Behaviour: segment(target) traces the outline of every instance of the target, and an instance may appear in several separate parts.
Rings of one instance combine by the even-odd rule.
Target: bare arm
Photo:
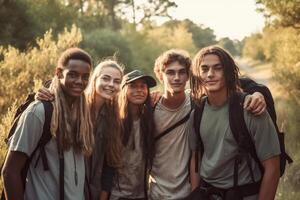
[[[199,170],[197,173],[195,167],[196,157],[196,153],[194,150],[192,153],[192,156],[190,164],[190,178],[192,189],[192,191],[199,186],[200,182],[200,175]],[[198,156],[200,154],[199,152]],[[200,160],[199,158],[198,161]]]
[[[28,158],[28,156],[24,153],[16,151],[10,151],[7,157],[2,170],[2,175],[4,187],[4,191],[6,199],[9,200],[23,200],[24,198],[24,192],[21,174],[22,169],[24,166]]]
[[[259,195],[259,200],[274,200],[280,176],[280,161],[279,156],[275,156],[271,158],[266,160],[262,162],[265,171],[264,174],[261,185]]]

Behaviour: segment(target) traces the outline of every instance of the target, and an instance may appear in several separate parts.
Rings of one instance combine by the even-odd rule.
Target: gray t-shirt
[[[49,170],[45,172],[42,163],[40,159],[36,168],[35,165],[34,167],[39,151],[37,151],[32,160],[29,167],[25,192],[25,199],[31,200],[35,199],[46,200],[55,200],[59,199],[59,163],[56,140],[53,137],[45,146],[45,150],[48,161]],[[29,156],[32,154],[40,139],[42,134],[44,121],[45,121],[44,108],[41,102],[36,101],[27,108],[21,116],[15,132],[10,142],[9,150],[22,152]],[[76,154],[72,149],[64,152],[64,190],[66,200],[84,200],[84,182],[85,172],[83,155]],[[75,171],[77,171],[78,177],[78,182],[76,186],[75,182]]]
[[[118,200],[120,197],[133,199],[140,198],[145,198],[144,191],[144,186],[145,162],[143,157],[141,140],[140,125],[140,120],[135,120],[137,121],[133,121],[133,125],[131,134],[127,145],[123,153],[123,167],[120,169],[118,177],[114,184],[113,188],[111,193],[110,200]],[[134,148],[132,147],[134,143]]]
[[[151,172],[150,183],[150,198],[154,200],[166,200],[181,199],[185,197],[190,193],[191,189],[189,181],[189,169],[188,164],[191,153],[188,141],[189,130],[187,121],[164,136],[156,142],[156,155],[155,155]],[[191,109],[191,104],[189,95],[186,95],[186,98],[182,105],[176,109],[170,109],[166,107],[159,102],[155,109],[154,116],[157,132],[159,134],[187,115]]]
[[[233,179],[234,157],[238,151],[237,146],[229,125],[229,108],[228,103],[220,107],[216,107],[209,105],[206,100],[200,127],[201,138],[205,149],[200,166],[200,175],[203,180],[217,187],[224,188],[229,188],[233,186]],[[259,116],[254,116],[245,110],[244,112],[244,116],[247,127],[255,144],[257,154],[260,160],[263,161],[280,154],[280,149],[275,127],[268,113],[266,112]],[[252,181],[249,169],[245,160],[243,160],[239,168],[239,177],[238,184],[241,185],[253,182]],[[255,179],[257,182],[261,176],[259,168],[253,159],[251,163]],[[189,139],[192,151],[196,149],[197,141],[195,134],[191,132]],[[257,195],[243,199],[251,200],[257,199]],[[192,119],[194,114],[192,113]]]

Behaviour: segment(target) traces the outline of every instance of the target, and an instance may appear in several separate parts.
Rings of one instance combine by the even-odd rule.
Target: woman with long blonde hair
[[[86,91],[87,100],[90,107],[91,116],[94,129],[95,145],[92,156],[86,158],[86,171],[87,183],[89,194],[86,195],[87,199],[98,199],[101,192],[101,199],[107,199],[111,188],[114,169],[121,166],[121,152],[122,147],[120,131],[120,121],[118,109],[117,95],[120,90],[120,86],[123,74],[123,70],[117,62],[112,60],[107,60],[102,62],[95,68]]]

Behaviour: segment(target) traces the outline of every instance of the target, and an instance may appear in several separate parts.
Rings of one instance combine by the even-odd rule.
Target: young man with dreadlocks
[[[87,85],[92,67],[92,61],[90,56],[84,51],[78,48],[72,48],[65,51],[61,56],[57,64],[55,75],[50,86],[51,93],[55,94],[55,98],[52,103],[53,109],[52,114],[52,118],[46,122],[45,116],[46,112],[42,102],[37,101],[28,106],[21,116],[14,134],[10,142],[9,151],[2,171],[4,183],[4,187],[6,199],[11,200],[32,199],[55,200],[59,199],[72,200],[84,200],[84,186],[85,174],[84,155],[89,155],[92,151],[94,141],[90,116],[89,109],[83,92]],[[51,138],[43,148],[48,165],[46,171],[43,165],[45,160],[39,156],[43,156],[40,149],[31,157],[33,153],[38,145],[43,133],[43,129],[45,122],[50,124]],[[21,173],[28,159],[31,159],[27,175],[26,186],[24,190]],[[64,166],[62,169],[64,174],[61,178],[61,158]],[[61,192],[60,183],[62,181],[65,189]]]
[[[156,127],[155,140],[155,154],[152,167],[150,173],[150,188],[149,195],[151,200],[181,199],[187,196],[191,191],[191,186],[189,180],[189,161],[191,154],[188,139],[190,115],[193,103],[191,100],[189,92],[184,91],[190,74],[191,60],[188,53],[182,50],[173,49],[165,52],[156,59],[154,71],[158,79],[160,80],[164,87],[163,95],[155,107],[154,112],[154,119]],[[254,106],[253,111],[260,113],[261,109],[264,109],[265,105],[264,103],[258,103],[257,101],[262,95],[254,95],[250,96],[249,94],[248,99],[249,105]]]
[[[194,151],[191,163],[196,162],[197,146],[201,141],[200,171],[200,180],[198,174],[193,173],[192,184],[194,189],[199,185],[198,190],[200,195],[208,199],[253,200],[270,200],[274,199],[280,175],[280,166],[279,162],[280,148],[276,131],[269,114],[265,112],[258,116],[254,116],[241,107],[241,118],[244,118],[249,133],[247,134],[253,142],[253,148],[257,155],[256,159],[242,150],[244,148],[238,141],[246,141],[241,137],[236,137],[235,133],[242,131],[233,126],[233,118],[238,112],[232,113],[232,108],[239,106],[242,101],[242,95],[239,84],[238,76],[239,70],[233,59],[228,52],[221,48],[216,46],[211,46],[202,49],[196,55],[194,59],[192,69],[193,73],[192,82],[192,94],[197,105],[202,108],[202,117],[199,123],[199,132],[190,134],[190,147]],[[195,172],[195,167],[191,165],[191,172]],[[194,116],[201,114],[195,111]],[[199,199],[199,196],[194,198]]]

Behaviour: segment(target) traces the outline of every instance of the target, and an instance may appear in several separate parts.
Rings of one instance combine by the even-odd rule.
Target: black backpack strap
[[[199,162],[199,149],[200,151],[203,156],[204,151],[204,147],[203,142],[201,138],[200,131],[200,126],[202,118],[204,108],[206,99],[203,97],[201,100],[199,105],[198,106],[195,102],[194,107],[194,122],[193,120],[194,131],[196,135],[197,143],[197,149],[195,153],[196,153],[195,158],[195,170],[196,174],[198,172]]]
[[[253,140],[249,132],[246,124],[244,118],[244,111],[243,104],[246,94],[242,93],[236,93],[231,95],[229,102],[229,122],[230,128],[238,146],[238,155],[236,155],[235,163],[234,168],[234,187],[238,187],[238,168],[242,158],[246,158],[247,164],[249,168],[252,179],[254,179],[253,170],[251,169],[249,153],[254,160],[258,165],[263,177],[264,169],[257,155],[255,145]]]
[[[53,111],[53,106],[51,102],[46,101],[42,101],[44,107],[45,113],[45,120],[43,128],[43,132],[41,137],[36,148],[32,154],[31,154],[30,158],[31,160],[38,149],[39,149],[40,153],[36,161],[35,166],[36,167],[40,158],[41,158],[43,165],[45,171],[49,169],[47,157],[45,151],[45,145],[51,140],[52,136],[50,128],[51,124],[52,115]]]
[[[180,120],[171,126],[161,133],[159,134],[154,138],[155,142],[156,142],[164,136],[171,132],[174,129],[181,125],[187,121],[188,121],[189,118],[191,113],[192,108],[191,106],[191,110],[187,113],[189,114],[184,115],[186,116],[184,117]]]

